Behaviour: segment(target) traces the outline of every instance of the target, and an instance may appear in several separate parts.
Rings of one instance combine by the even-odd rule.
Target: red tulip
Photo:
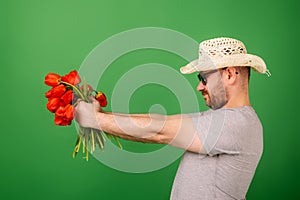
[[[64,105],[61,103],[63,103],[60,98],[50,98],[48,101],[47,105],[47,109],[51,112],[55,113],[58,108],[62,105]]]
[[[70,125],[72,120],[73,120],[74,116],[74,107],[72,105],[68,104],[64,107],[65,106],[61,106],[56,110],[55,115],[54,123],[57,125],[66,126],[66,125]]]
[[[66,126],[71,124],[71,121],[70,120],[66,120],[62,117],[57,116],[56,114],[54,120],[55,125]]]
[[[74,116],[74,107],[70,104],[68,104],[65,108],[65,115],[66,119],[71,120],[69,121],[73,120]]]
[[[80,77],[77,71],[75,70],[71,71],[70,73],[66,75],[61,77],[61,80],[65,82],[69,83],[73,85],[76,85],[80,83],[81,81]]]
[[[45,95],[46,98],[51,98],[52,92],[51,90],[50,90],[46,92]]]
[[[72,90],[68,90],[66,93],[61,96],[61,100],[67,105],[67,104],[71,103],[72,100],[74,96]]]
[[[45,77],[44,83],[49,86],[56,86],[60,84],[61,77],[57,74],[53,73],[48,73]]]
[[[102,92],[97,92],[95,96],[95,98],[99,103],[101,107],[106,107],[107,105],[107,100],[105,94]]]
[[[60,85],[54,87],[45,94],[46,97],[49,98],[53,98],[60,97],[65,93],[66,89],[64,85],[60,84]]]

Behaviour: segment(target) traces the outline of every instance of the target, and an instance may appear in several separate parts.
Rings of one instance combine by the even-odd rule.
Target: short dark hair
[[[248,83],[250,81],[251,69],[251,67],[246,67],[248,76]]]

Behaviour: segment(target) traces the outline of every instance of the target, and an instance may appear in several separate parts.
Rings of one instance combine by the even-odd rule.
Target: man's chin
[[[214,110],[220,109],[221,108],[225,106],[227,102],[221,102],[223,103],[215,104],[210,104],[210,106],[209,107]]]
[[[212,109],[212,106],[210,102],[205,101],[206,106],[207,106]]]
[[[209,99],[206,99],[205,101],[206,107],[207,105],[210,109],[215,110],[222,108],[225,104],[225,101],[224,104],[220,104],[220,105],[212,103],[211,102]]]

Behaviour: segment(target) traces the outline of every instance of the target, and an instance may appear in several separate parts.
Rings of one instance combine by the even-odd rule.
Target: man
[[[197,90],[201,92],[206,103],[211,109],[204,112],[166,116],[161,115],[108,113],[102,112],[98,103],[91,104],[82,102],[77,106],[75,116],[77,121],[81,126],[95,128],[129,140],[156,143],[168,144],[187,150],[183,156],[173,184],[171,199],[245,199],[246,194],[261,156],[263,148],[262,126],[254,110],[251,106],[248,93],[248,85],[251,68],[260,73],[269,73],[263,60],[255,55],[247,54],[244,44],[240,41],[230,38],[216,38],[200,43],[199,58],[179,70],[184,74],[196,72],[200,81]]]

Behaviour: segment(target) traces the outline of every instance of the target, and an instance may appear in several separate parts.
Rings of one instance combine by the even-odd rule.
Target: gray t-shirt
[[[262,126],[253,108],[249,106],[235,108],[224,108],[216,110],[209,110],[204,112],[189,114],[192,118],[196,129],[204,149],[207,154],[201,154],[185,152],[178,169],[173,185],[170,199],[175,200],[189,200],[200,199],[206,200],[219,199],[221,200],[244,199],[263,151],[263,143]]]

